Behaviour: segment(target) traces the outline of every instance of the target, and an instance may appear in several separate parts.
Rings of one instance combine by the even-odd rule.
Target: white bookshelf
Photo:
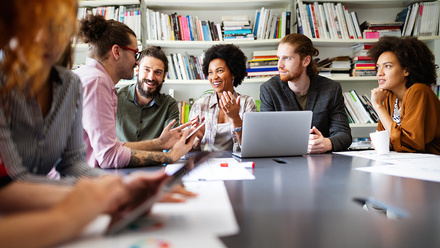
[[[140,0],[83,0],[78,2],[79,7],[93,7],[108,6],[127,5],[138,5],[140,4]]]

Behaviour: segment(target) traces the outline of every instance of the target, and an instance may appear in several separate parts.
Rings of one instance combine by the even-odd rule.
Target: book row
[[[141,36],[141,11],[139,5],[135,5],[129,6],[122,5],[118,6],[97,7],[91,8],[83,7],[78,9],[78,13],[77,17],[79,21],[84,18],[87,14],[91,14],[96,15],[98,14],[103,16],[106,20],[112,19],[123,23],[130,27],[135,33],[139,40]]]
[[[354,12],[349,12],[346,6],[339,3],[324,3],[320,4],[317,2],[307,4],[300,1],[298,1],[296,10],[298,18],[298,33],[304,34],[310,38],[335,39],[363,39],[356,13]]]
[[[379,118],[376,112],[372,106],[371,102],[368,96],[364,94],[364,95],[359,96],[355,90],[352,90],[348,92],[343,92],[344,101],[345,105],[345,109],[350,123],[360,124],[375,123],[379,122]]]
[[[182,15],[177,13],[167,14],[152,10],[147,8],[145,17],[148,28],[146,31],[147,40],[165,40],[188,41],[219,41],[235,39],[245,39],[249,40],[260,39],[273,39],[280,38],[290,33],[291,19],[291,12],[275,13],[273,10],[264,8],[256,11],[254,23],[250,21],[248,15],[222,16],[221,23],[215,23],[209,20],[201,20],[198,16]]]
[[[203,55],[199,56],[187,55],[189,54],[174,53],[176,54],[167,55],[169,68],[168,79],[175,80],[201,80],[206,79],[202,69]]]

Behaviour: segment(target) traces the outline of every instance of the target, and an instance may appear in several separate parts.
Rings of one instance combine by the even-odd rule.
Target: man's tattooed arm
[[[131,150],[131,156],[130,161],[128,165],[130,167],[151,166],[156,166],[162,164],[166,164],[174,162],[170,154],[159,152],[142,151],[138,150]]]

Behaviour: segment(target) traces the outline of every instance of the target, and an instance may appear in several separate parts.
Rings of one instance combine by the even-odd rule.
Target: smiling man
[[[141,52],[137,69],[137,83],[120,88],[118,93],[117,128],[116,130],[118,139],[122,141],[130,142],[153,139],[159,137],[165,127],[174,120],[176,120],[176,126],[179,122],[179,110],[175,99],[166,94],[160,93],[163,84],[168,70],[168,61],[166,55],[160,47],[151,46]]]
[[[82,82],[83,98],[82,122],[84,130],[84,141],[87,147],[86,160],[91,167],[114,168],[147,166],[175,162],[191,149],[193,140],[186,143],[185,132],[180,131],[190,124],[184,125],[171,129],[174,122],[169,124],[157,139],[134,142],[123,142],[117,139],[116,130],[116,118],[118,106],[118,100],[115,85],[122,79],[131,79],[134,75],[134,70],[138,65],[139,55],[135,33],[125,24],[112,20],[105,20],[101,15],[89,15],[80,22],[79,38],[89,45],[89,59],[87,63],[74,71],[80,78]],[[155,63],[153,72],[160,75],[158,79],[162,82],[166,68],[158,69]],[[145,91],[153,92],[148,89],[150,85],[157,84],[151,82],[142,85]],[[161,151],[172,149],[166,153]]]
[[[319,51],[314,47],[310,39],[304,35],[295,33],[287,35],[281,40],[277,50],[279,76],[275,76],[263,84],[260,88],[261,111],[294,111],[309,110],[313,111],[312,127],[310,131],[308,153],[322,153],[330,151],[339,151],[347,149],[352,141],[350,128],[348,123],[348,119],[344,109],[344,101],[340,84],[330,79],[318,75],[317,63],[311,57],[319,55]]]

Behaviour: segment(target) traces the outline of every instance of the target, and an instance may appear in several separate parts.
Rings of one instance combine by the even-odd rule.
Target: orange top
[[[399,126],[394,121],[390,131],[390,141],[395,151],[402,152],[423,152],[436,154],[440,154],[440,101],[431,89],[426,84],[417,83],[407,89],[402,100],[401,113],[401,125]],[[396,96],[390,91],[383,103],[391,117],[393,114]],[[383,124],[379,121],[377,128],[379,131],[384,130]]]

